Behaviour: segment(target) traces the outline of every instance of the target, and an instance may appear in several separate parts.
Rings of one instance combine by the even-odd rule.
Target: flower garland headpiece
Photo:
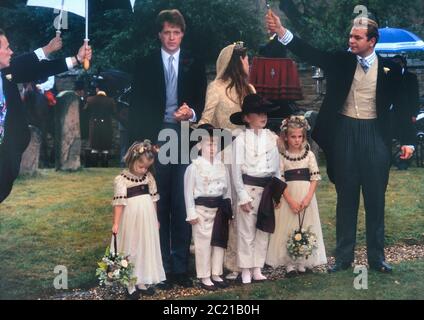
[[[290,128],[301,128],[306,130],[307,132],[311,129],[309,124],[305,117],[303,116],[290,116],[290,117],[283,120],[282,123],[281,128],[280,126],[281,131],[286,132]]]
[[[146,139],[141,143],[136,143],[140,146],[136,146],[133,151],[133,156],[135,157],[140,156],[146,152],[150,152],[149,151],[157,154],[159,151],[159,146],[155,145],[152,144],[150,140]]]

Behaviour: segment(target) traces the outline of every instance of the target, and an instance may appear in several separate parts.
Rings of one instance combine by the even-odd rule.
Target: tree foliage
[[[316,0],[312,1],[296,0],[283,0],[279,1],[274,1],[284,13],[288,19],[285,23],[303,38],[312,44],[323,49],[342,49],[347,47],[347,36],[351,26],[351,21],[361,13],[361,9],[355,12],[355,7],[359,5],[365,6],[367,9],[377,21],[381,27],[387,26],[401,28],[405,28],[416,33],[424,39],[424,3],[420,0]]]
[[[187,28],[183,45],[196,54],[200,54],[209,62],[215,62],[219,51],[228,44],[238,40],[245,41],[248,47],[255,51],[266,39],[263,18],[265,11],[264,7],[258,6],[256,1],[246,0],[229,1],[222,0],[137,0],[134,13],[123,10],[111,10],[103,12],[98,12],[90,14],[90,41],[95,54],[93,64],[98,67],[108,68],[112,67],[130,70],[137,57],[144,55],[160,45],[154,19],[162,9],[178,8],[185,17]],[[4,9],[0,13],[0,27],[7,29],[13,48],[18,52],[31,50],[45,43],[54,36],[53,19],[57,16],[52,9],[28,7],[21,3],[17,8],[12,10]],[[69,29],[63,32],[64,48],[62,54],[74,54],[84,38],[84,19],[69,13],[68,18]]]
[[[94,52],[93,66],[103,68],[117,68],[130,71],[136,58],[146,54],[159,45],[155,23],[155,19],[160,10],[177,7],[185,16],[187,28],[183,45],[195,53],[203,56],[208,63],[214,63],[220,50],[231,42],[243,40],[254,53],[266,40],[263,18],[266,12],[264,0],[136,0],[135,13],[123,10],[113,10],[94,12],[90,13],[89,36]],[[293,31],[315,46],[328,49],[343,49],[347,46],[346,41],[352,19],[358,15],[354,13],[355,5],[363,4],[378,18],[381,26],[388,26],[406,28],[424,38],[424,4],[422,0],[316,0],[312,1],[300,0],[270,1],[273,8],[280,7],[287,17],[282,19]],[[16,0],[14,9],[0,8],[0,27],[6,30],[13,50],[18,53],[32,50],[45,44],[55,35],[53,20],[59,15],[48,8],[25,7],[26,0]],[[64,47],[58,55],[73,55],[82,43],[84,36],[84,19],[73,14],[68,14],[68,29],[62,32]]]

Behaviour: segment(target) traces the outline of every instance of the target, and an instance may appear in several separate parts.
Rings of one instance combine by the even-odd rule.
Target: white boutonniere
[[[12,81],[13,77],[12,74],[6,74],[5,77],[8,81]]]
[[[388,72],[390,72],[391,69],[387,67],[384,67],[384,71],[386,75]]]

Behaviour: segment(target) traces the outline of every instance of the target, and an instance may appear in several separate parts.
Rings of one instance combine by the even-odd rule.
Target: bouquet
[[[135,284],[137,279],[133,274],[134,265],[130,262],[128,258],[130,256],[126,256],[117,253],[116,236],[114,233],[114,240],[115,252],[110,251],[110,247],[107,247],[105,254],[101,260],[98,264],[98,268],[96,270],[96,275],[100,281],[100,285],[112,285],[117,283],[127,287]]]
[[[306,229],[303,228],[303,222],[306,208],[303,213],[302,221],[299,214],[299,228],[294,230],[290,235],[287,244],[287,249],[289,256],[294,260],[298,260],[296,259],[303,258],[308,259],[308,257],[312,255],[317,248],[317,239],[315,234],[311,230],[311,225]]]

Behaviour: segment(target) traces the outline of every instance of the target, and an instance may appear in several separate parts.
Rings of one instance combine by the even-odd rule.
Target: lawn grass
[[[69,289],[93,287],[98,283],[95,274],[96,262],[101,258],[110,239],[110,233],[112,212],[110,203],[113,191],[113,178],[120,172],[120,168],[91,168],[72,173],[43,170],[34,178],[21,178],[17,180],[12,193],[7,200],[0,205],[0,260],[2,265],[0,275],[0,299],[31,299],[46,296],[55,293],[53,285],[55,265],[65,265],[68,270]],[[399,243],[424,243],[424,168],[411,168],[407,171],[392,170],[386,200],[386,236],[388,245]],[[280,296],[288,298],[296,286],[302,286],[305,299],[313,298],[321,286],[324,293],[329,280],[334,285],[340,284],[340,298],[355,298],[354,294],[345,292],[343,281],[352,282],[352,273],[345,278],[343,274],[329,278],[325,275],[313,275],[291,281],[282,280],[253,288],[250,298],[277,298],[274,293],[279,287],[287,288]],[[335,194],[334,187],[325,177],[318,189],[317,194],[327,252],[331,256],[335,246]],[[409,297],[415,286],[423,291],[421,284],[424,274],[424,262],[402,263],[404,270],[413,270],[401,275],[401,282],[411,283],[405,295]],[[358,226],[358,245],[364,245],[364,211],[361,205]],[[396,291],[399,287],[388,281],[390,277],[382,278],[381,284]],[[319,297],[331,299],[339,297],[330,291],[328,295],[323,294]],[[310,288],[301,282],[309,279],[314,283]],[[390,298],[386,291],[376,298]],[[250,296],[247,289],[246,297]],[[378,276],[376,281],[380,283]]]
[[[409,262],[404,262],[395,266],[395,272],[392,274],[383,274],[371,271],[368,272],[368,278],[367,289],[356,290],[354,286],[354,279],[360,273],[354,274],[353,269],[333,274],[321,273],[304,275],[293,278],[266,282],[267,283],[249,285],[245,287],[241,286],[235,288],[230,291],[211,294],[198,297],[190,297],[187,299],[192,299],[223,300],[227,299],[236,300],[261,300],[265,299],[282,300],[332,300],[336,299],[341,300],[403,300],[407,299],[412,300],[420,300],[424,299],[424,260]]]

